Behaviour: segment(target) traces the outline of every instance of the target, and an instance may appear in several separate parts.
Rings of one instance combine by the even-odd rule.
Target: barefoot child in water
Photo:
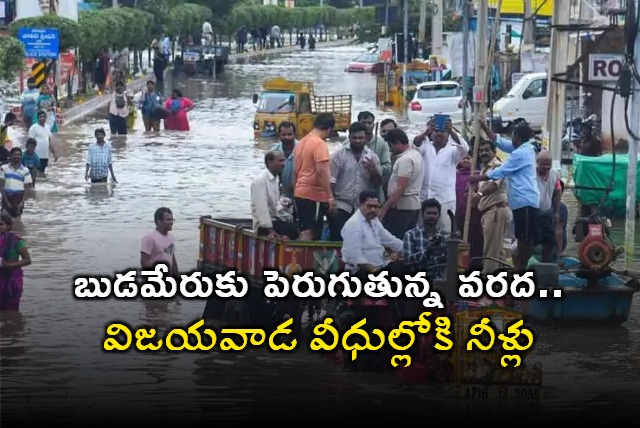
[[[40,164],[40,160],[38,156],[35,152],[37,141],[33,138],[29,138],[26,142],[26,150],[22,156],[22,164],[28,168],[31,174],[32,178],[32,186],[35,187],[36,181],[37,170]]]

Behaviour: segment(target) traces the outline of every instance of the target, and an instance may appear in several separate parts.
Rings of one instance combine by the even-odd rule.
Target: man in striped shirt
[[[0,192],[2,195],[2,210],[14,218],[19,218],[23,212],[25,195],[27,189],[32,187],[32,177],[30,171],[26,166],[22,165],[22,152],[21,148],[15,147],[10,152],[10,163],[0,166]]]
[[[117,182],[112,165],[112,146],[105,141],[106,134],[103,128],[99,128],[95,130],[96,142],[91,144],[88,149],[85,176],[85,180],[91,180],[91,183],[107,183],[109,173],[111,174],[112,182],[117,184]]]

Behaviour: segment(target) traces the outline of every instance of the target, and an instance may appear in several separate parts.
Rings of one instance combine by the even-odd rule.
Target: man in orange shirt
[[[296,145],[294,151],[294,196],[300,228],[300,240],[319,240],[321,236],[325,214],[329,211],[335,211],[336,203],[331,190],[330,163],[330,154],[325,140],[329,137],[335,124],[335,120],[332,114],[322,113],[316,116],[313,130]]]

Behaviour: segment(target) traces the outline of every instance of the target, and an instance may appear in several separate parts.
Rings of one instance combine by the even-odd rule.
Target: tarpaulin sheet
[[[574,174],[574,182],[576,186],[584,186],[595,187],[604,189],[610,186],[613,165],[613,154],[607,154],[597,157],[584,156],[575,154],[573,158]],[[615,215],[624,215],[626,208],[626,198],[627,176],[628,163],[629,159],[628,155],[616,154],[615,159],[615,175],[613,189],[609,194],[607,200],[604,202],[603,207],[613,211]],[[578,189],[573,190],[576,197],[582,204],[598,204],[605,195],[605,191]],[[640,199],[640,188],[636,187],[636,198]],[[639,166],[637,181],[640,182],[640,168]]]

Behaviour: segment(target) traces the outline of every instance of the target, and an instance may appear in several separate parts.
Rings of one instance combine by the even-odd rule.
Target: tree
[[[80,13],[78,22],[81,36],[77,46],[82,66],[83,82],[88,81],[88,75],[94,71],[93,62],[101,51],[110,49],[119,50],[129,48],[135,51],[147,48],[152,37],[152,25],[154,18],[151,14],[142,10],[126,7],[120,7],[91,11],[84,11]],[[134,60],[134,70],[138,61]],[[135,27],[137,31],[130,31]]]
[[[25,18],[12,22],[9,27],[10,33],[13,37],[17,37],[19,28],[36,28],[40,29],[49,28],[58,28],[60,31],[60,50],[63,51],[76,47],[80,40],[80,27],[75,21],[55,15],[44,15],[35,17]]]
[[[374,21],[374,8],[367,7],[363,8],[337,9],[332,6],[317,6],[286,8],[278,6],[268,6],[245,3],[240,3],[232,9],[227,16],[219,17],[214,10],[214,26],[221,34],[233,35],[240,27],[244,26],[248,29],[278,25],[291,33],[295,30],[299,31],[315,27],[322,24],[329,28],[335,28],[346,27],[357,23],[366,24]]]
[[[328,3],[332,6],[339,9],[350,8],[354,6],[355,2],[352,0],[329,0]]]
[[[220,18],[229,15],[232,9],[243,4],[247,4],[251,5],[255,2],[244,0],[194,0],[194,3],[204,6],[208,8],[213,11],[213,15],[217,18]]]
[[[78,22],[81,36],[77,47],[83,60],[91,61],[102,49],[114,49],[119,50],[125,48],[143,49],[148,45],[152,36],[150,27],[154,17],[149,13],[141,10],[125,7],[86,11],[80,13]],[[130,31],[135,27],[137,31]]]
[[[211,9],[201,5],[193,3],[186,3],[172,8],[167,19],[167,31],[170,36],[175,36],[187,34],[200,33],[201,31],[202,25],[205,20],[211,20],[213,16]]]
[[[17,39],[13,37],[0,37],[0,80],[11,81],[15,76],[19,72],[24,68],[24,60],[25,54],[24,45]]]

